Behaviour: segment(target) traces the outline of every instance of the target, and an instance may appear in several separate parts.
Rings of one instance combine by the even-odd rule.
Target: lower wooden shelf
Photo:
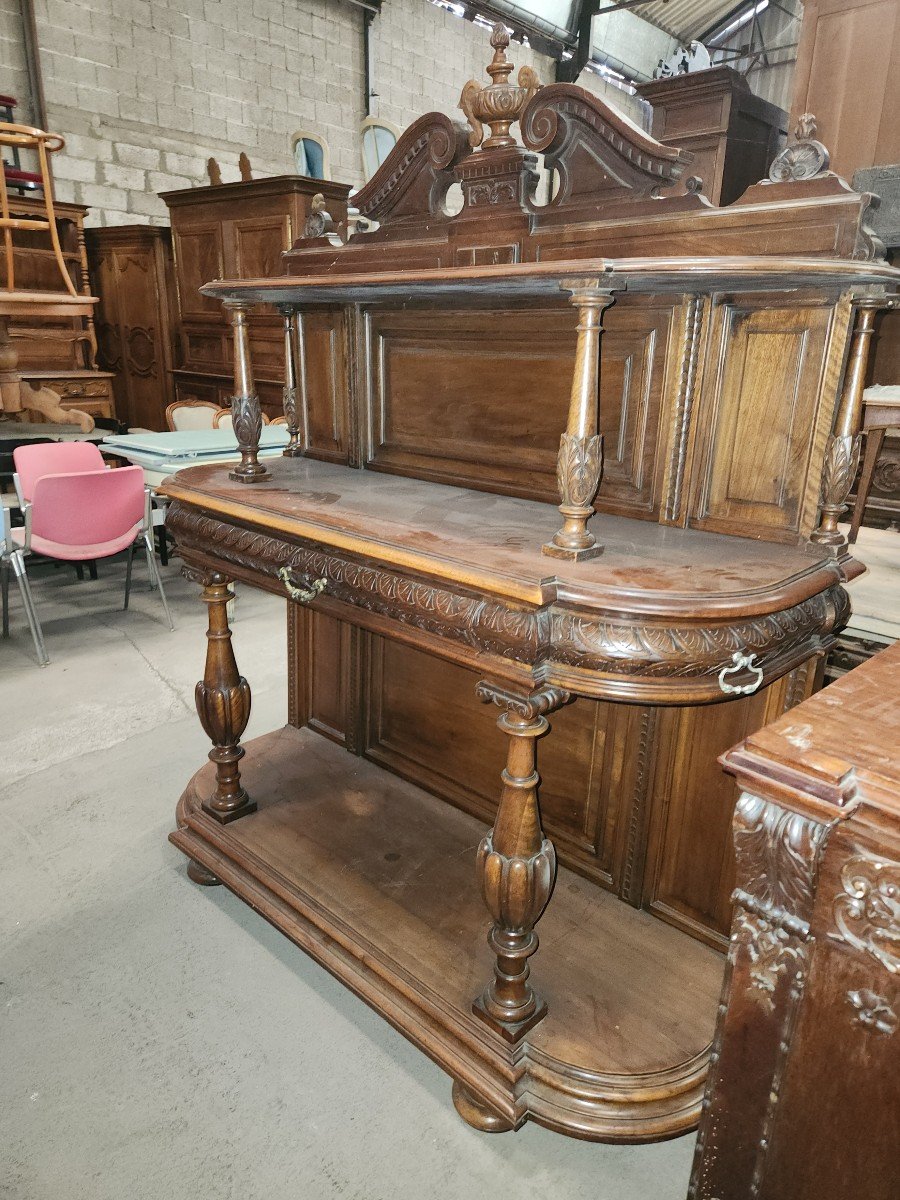
[[[486,828],[482,823],[308,730],[287,727],[247,743],[241,778],[259,810],[223,827],[200,809],[215,784],[212,764],[196,772],[180,802],[172,841],[360,996],[513,1129],[530,1119],[552,1129],[591,1140],[646,1142],[679,1135],[697,1125],[724,966],[720,954],[625,904],[562,867],[539,929],[541,947],[531,961],[534,986],[547,1001],[548,1015],[519,1043],[512,1047],[475,1017],[470,1006],[492,973],[492,957],[485,940],[490,920],[475,883],[475,849]]]

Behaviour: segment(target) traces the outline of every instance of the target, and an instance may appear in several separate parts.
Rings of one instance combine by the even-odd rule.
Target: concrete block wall
[[[0,76],[0,92],[14,97],[19,101],[14,116],[19,124],[34,124],[30,100],[29,83],[26,65],[22,18],[19,0],[0,0],[0,65],[2,69]]]
[[[363,183],[359,131],[364,114],[363,11],[345,0],[77,0],[34,0],[49,127],[67,137],[67,149],[54,159],[58,198],[90,206],[89,224],[164,223],[168,214],[156,192],[205,184],[207,158],[218,159],[224,180],[237,179],[239,152],[248,153],[255,177],[293,172],[290,135],[302,127],[323,135],[330,146],[332,178],[356,185]],[[437,109],[461,120],[457,99],[467,78],[488,82],[484,69],[491,55],[488,30],[423,0],[388,0],[371,26],[376,96],[371,111],[403,128],[424,112]],[[17,0],[0,0],[0,48],[4,76],[20,82],[24,68]],[[586,71],[580,83],[641,120],[640,103]],[[553,61],[515,43],[509,53],[517,68],[527,63],[548,83],[554,79]]]

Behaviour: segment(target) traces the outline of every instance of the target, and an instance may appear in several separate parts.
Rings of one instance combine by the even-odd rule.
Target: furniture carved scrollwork
[[[808,112],[798,117],[798,122],[791,141],[772,162],[769,172],[770,180],[778,183],[788,181],[795,182],[814,178],[827,172],[830,160],[827,148],[815,138],[816,130],[815,117]]]
[[[894,749],[900,723],[891,684],[900,663],[900,646],[892,646],[728,752],[721,760],[745,790],[738,804],[734,827],[738,885],[729,959],[689,1196],[694,1200],[745,1200],[749,1196],[791,1196],[792,1200],[839,1200],[849,1178],[865,1196],[888,1200],[896,1192],[896,1073],[891,1058],[900,1012],[900,774]],[[861,1095],[880,1097],[877,1104],[859,1105]]]

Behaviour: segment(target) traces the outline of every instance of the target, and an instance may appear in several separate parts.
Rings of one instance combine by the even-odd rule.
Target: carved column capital
[[[246,316],[249,305],[244,301],[228,299],[222,302],[230,316],[234,345],[234,393],[231,400],[232,422],[241,455],[241,464],[228,473],[231,479],[245,483],[254,483],[269,480],[271,475],[258,459],[258,455],[262,426],[261,409],[253,378],[249,344],[249,335]]]

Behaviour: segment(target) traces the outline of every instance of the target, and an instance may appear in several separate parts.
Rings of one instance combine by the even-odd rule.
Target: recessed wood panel
[[[819,399],[826,373],[826,355],[832,316],[830,307],[774,305],[757,308],[722,305],[710,345],[718,348],[718,359],[709,356],[698,427],[703,433],[704,450],[697,473],[692,524],[715,531],[758,537],[762,528],[789,536],[799,532],[818,422],[831,420],[829,413],[820,410]]]
[[[233,242],[233,252],[237,278],[246,279],[266,278],[282,273],[281,254],[291,246],[291,226],[289,214],[285,213],[266,216],[243,217],[230,223],[230,231]]]
[[[367,466],[553,502],[558,500],[555,472],[559,438],[566,425],[577,320],[569,307],[539,311],[445,312],[377,312],[370,317],[369,438]],[[599,425],[605,436],[605,472],[597,502],[598,509],[645,516],[658,510],[657,450],[666,343],[672,315],[671,305],[622,300],[604,314]]]
[[[730,926],[734,868],[731,825],[738,788],[718,763],[718,756],[782,713],[796,674],[801,675],[792,703],[803,698],[803,686],[811,686],[812,676],[802,667],[754,695],[705,706],[665,710],[660,717],[658,754],[651,792],[652,838],[645,906],[668,921],[715,944],[726,945]]]
[[[368,664],[368,722],[365,755],[488,822],[493,820],[501,788],[500,773],[505,765],[508,739],[497,729],[497,710],[476,700],[475,687],[481,674],[382,637],[372,637]],[[612,886],[617,883],[617,825],[624,807],[623,784],[628,771],[624,745],[630,710],[582,699],[551,714],[551,732],[538,743],[538,767],[541,777],[540,803],[544,828],[557,845],[563,861]]]
[[[325,311],[307,312],[298,317],[302,387],[305,395],[311,455],[333,461],[346,461],[348,454],[349,403],[344,322],[340,309],[330,309]]]
[[[221,313],[221,303],[216,299],[202,295],[199,288],[213,280],[224,276],[224,253],[221,227],[216,223],[190,225],[174,231],[174,251],[176,256],[179,300],[182,319]]]

